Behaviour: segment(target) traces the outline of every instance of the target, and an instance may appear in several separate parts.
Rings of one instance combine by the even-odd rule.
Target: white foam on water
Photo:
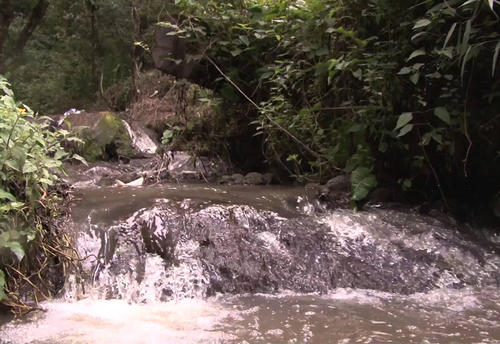
[[[216,330],[214,326],[229,315],[229,311],[222,306],[211,302],[197,299],[184,299],[184,300],[143,305],[137,304],[130,304],[121,300],[84,300],[72,303],[62,302],[53,302],[42,305],[47,311],[42,315],[38,315],[39,319],[30,323],[22,323],[13,322],[0,328],[0,341],[14,344],[27,343],[42,343],[47,342],[61,344],[71,343],[76,344],[112,343],[119,344],[137,344],[146,343],[150,344],[171,343],[182,344],[215,343],[232,338]]]

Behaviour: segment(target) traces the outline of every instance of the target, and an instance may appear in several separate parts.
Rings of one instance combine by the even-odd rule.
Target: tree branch
[[[243,92],[239,86],[229,78],[215,62],[209,57],[206,55],[204,56],[228,82],[247,100],[262,114],[268,119],[268,121],[285,134],[310,154],[320,161],[325,159],[318,153],[314,151],[308,146],[289,131],[277,122],[267,114],[263,112],[261,107],[256,104],[247,94]],[[331,167],[339,171],[343,171],[344,170],[331,164]]]
[[[13,48],[12,53],[9,54],[9,58],[3,58],[0,62],[0,73],[4,73],[7,68],[14,58],[22,52],[25,46],[28,41],[32,36],[34,31],[40,24],[44,16],[49,5],[48,0],[39,0],[37,4],[33,9],[30,16],[28,21],[23,28],[16,41]],[[6,6],[10,5],[9,0],[0,0],[0,6],[6,5]],[[0,13],[5,10],[0,9]],[[8,32],[8,26],[7,29]]]

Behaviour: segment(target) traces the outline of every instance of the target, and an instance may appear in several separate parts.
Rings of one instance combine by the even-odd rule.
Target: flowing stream
[[[373,208],[357,213],[346,210],[326,210],[306,194],[303,188],[284,187],[228,186],[191,184],[129,188],[97,187],[78,190],[79,200],[73,206],[71,231],[81,257],[83,278],[70,277],[59,299],[41,304],[45,311],[32,314],[27,320],[0,320],[0,343],[208,343],[500,343],[500,308],[498,238],[475,240],[457,231],[454,224],[416,214],[411,211]]]

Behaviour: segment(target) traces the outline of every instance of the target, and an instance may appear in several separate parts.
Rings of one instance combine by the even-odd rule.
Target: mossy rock
[[[79,127],[83,127],[79,137],[85,142],[74,150],[89,161],[104,160],[114,160],[122,158],[131,159],[138,154],[132,146],[132,141],[122,120],[115,114],[108,112],[101,112],[97,113],[86,113],[77,115],[73,115],[68,118],[72,128]]]

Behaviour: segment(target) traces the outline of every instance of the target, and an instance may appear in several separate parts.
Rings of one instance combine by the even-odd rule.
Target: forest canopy
[[[377,185],[394,185],[417,198],[467,198],[490,199],[499,191],[500,159],[500,96],[499,60],[500,43],[498,0],[435,0],[403,2],[396,0],[216,1],[168,0],[80,0],[0,0],[0,69],[11,82],[18,96],[39,111],[49,114],[72,107],[97,108],[110,105],[103,96],[111,89],[119,89],[124,96],[118,108],[124,110],[134,101],[136,75],[154,67],[151,51],[155,46],[154,34],[161,28],[186,45],[181,57],[173,56],[173,63],[194,63],[201,67],[192,75],[180,75],[214,89],[225,105],[227,121],[250,129],[236,132],[239,140],[257,142],[255,148],[231,154],[257,157],[263,169],[274,169],[299,181],[323,181],[341,172],[350,173],[354,189],[353,200],[361,200]]]

